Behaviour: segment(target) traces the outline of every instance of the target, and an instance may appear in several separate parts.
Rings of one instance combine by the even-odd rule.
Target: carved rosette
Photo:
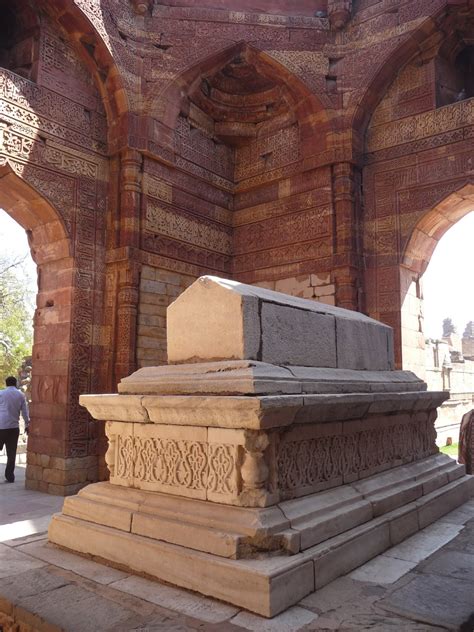
[[[344,28],[350,20],[352,11],[352,0],[329,0],[328,5],[328,15],[331,26],[334,30],[340,30]]]
[[[153,5],[153,0],[131,0],[131,3],[136,14],[140,15],[144,15],[148,13],[151,13]]]

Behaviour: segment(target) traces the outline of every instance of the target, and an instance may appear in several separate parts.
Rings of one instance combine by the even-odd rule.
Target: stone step
[[[180,546],[63,514],[55,514],[49,528],[50,542],[86,555],[92,555],[121,568],[125,568],[229,602],[267,617],[275,616],[307,595],[338,577],[349,572],[465,502],[474,494],[474,477],[462,476],[425,496],[346,531],[304,551],[294,555],[278,555],[256,559],[230,559]]]
[[[229,558],[255,557],[257,552],[281,550],[294,554],[305,550],[397,508],[412,502],[462,476],[465,469],[445,455],[438,454],[416,463],[402,466],[381,474],[327,491],[284,502],[270,508],[239,508],[159,493],[121,488],[107,483],[98,483],[81,490],[78,496],[65,499],[63,513],[67,515],[144,536]]]

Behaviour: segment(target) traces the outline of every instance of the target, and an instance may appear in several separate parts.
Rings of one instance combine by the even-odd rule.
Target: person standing
[[[2,450],[5,444],[7,453],[7,463],[5,471],[5,478],[8,483],[13,483],[15,479],[14,474],[17,446],[20,432],[19,423],[19,417],[21,412],[25,425],[25,433],[28,434],[29,428],[29,417],[27,401],[24,395],[17,387],[17,379],[11,376],[6,378],[6,388],[0,391],[0,450]]]

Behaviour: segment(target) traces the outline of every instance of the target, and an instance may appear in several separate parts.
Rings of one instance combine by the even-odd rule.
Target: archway
[[[405,248],[400,269],[402,362],[404,368],[413,370],[423,377],[425,373],[425,333],[423,329],[423,298],[421,290],[422,277],[427,268],[431,257],[439,241],[454,224],[474,209],[474,184],[466,184],[455,192],[447,196],[424,215],[420,219],[414,228]]]
[[[421,25],[415,37],[401,45],[390,64],[399,70],[388,88],[383,73],[375,79],[364,102],[368,109],[363,118],[363,107],[356,116],[359,125],[366,130],[363,178],[364,201],[362,214],[365,288],[364,303],[366,312],[394,328],[396,363],[400,368],[412,348],[409,364],[423,376],[424,370],[421,351],[424,347],[423,332],[414,306],[409,327],[402,306],[411,302],[415,306],[421,295],[419,279],[439,238],[469,207],[464,198],[471,196],[472,170],[472,127],[474,119],[474,99],[461,86],[466,75],[464,55],[470,55],[469,25],[472,8],[458,6],[449,11],[441,10],[439,23],[430,19]],[[375,89],[377,85],[386,89],[382,95]],[[397,66],[398,60],[403,60],[403,67]],[[453,99],[443,99],[448,93]]]
[[[28,450],[27,487],[58,494],[75,493],[81,486],[102,476],[99,466],[106,440],[79,403],[80,393],[101,390],[107,368],[106,349],[114,350],[104,331],[105,231],[107,219],[108,155],[106,110],[92,73],[71,44],[67,34],[72,29],[70,15],[64,7],[52,16],[25,0],[20,0],[12,18],[16,21],[1,51],[0,87],[0,205],[29,233],[31,250],[39,271],[38,305],[35,316],[32,424]],[[0,2],[0,12],[8,12],[8,3]],[[84,36],[94,31],[89,24]],[[89,43],[97,54],[100,48]],[[59,26],[64,21],[66,32]]]
[[[31,254],[38,270],[38,290],[34,320],[34,335],[32,355],[34,364],[31,387],[31,431],[28,446],[31,455],[42,455],[46,452],[52,460],[56,456],[62,455],[67,437],[67,424],[70,383],[69,366],[70,361],[72,305],[74,282],[74,263],[71,240],[57,210],[29,184],[16,173],[7,161],[0,168],[0,206],[27,231]],[[36,457],[29,456],[29,475],[34,481],[37,466]],[[53,491],[48,487],[61,481],[38,480],[38,489]]]

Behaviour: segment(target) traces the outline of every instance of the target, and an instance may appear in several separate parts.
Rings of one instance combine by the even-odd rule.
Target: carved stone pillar
[[[137,262],[129,261],[118,269],[117,315],[115,375],[116,379],[120,379],[136,369],[136,351],[137,321],[139,294],[139,284],[140,266]]]
[[[352,0],[328,0],[328,15],[332,29],[339,30],[345,27],[351,17],[352,7]]]
[[[360,309],[359,300],[359,268],[360,264],[359,231],[356,209],[357,204],[356,185],[357,176],[354,167],[351,163],[346,162],[333,165],[333,199],[335,220],[334,251],[335,258],[334,275],[336,283],[336,302],[338,306],[350,309]]]
[[[124,150],[120,157],[120,205],[118,239],[120,248],[116,253],[115,261],[116,283],[116,310],[115,341],[115,354],[114,371],[116,380],[127,375],[136,368],[136,345],[137,317],[139,296],[140,264],[135,259],[140,242],[140,223],[143,155],[134,150]]]
[[[120,193],[120,246],[127,246],[138,247],[140,236],[140,217],[142,182],[142,170],[143,158],[142,154],[134,150],[124,150],[121,154]]]

